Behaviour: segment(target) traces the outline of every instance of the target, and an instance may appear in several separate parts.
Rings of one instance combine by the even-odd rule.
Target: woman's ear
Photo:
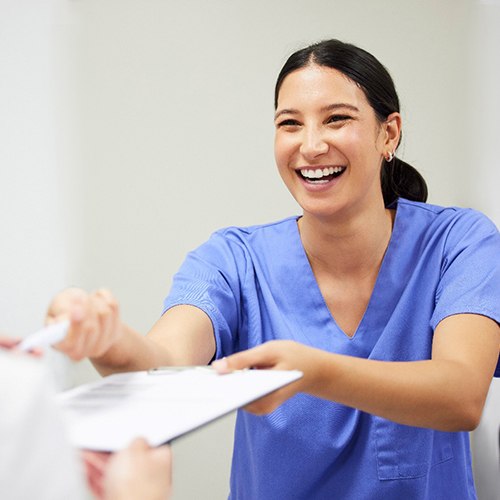
[[[400,141],[401,133],[402,121],[400,113],[394,112],[389,115],[384,123],[385,130],[386,134],[384,147],[385,146],[386,151],[394,153],[398,146]]]

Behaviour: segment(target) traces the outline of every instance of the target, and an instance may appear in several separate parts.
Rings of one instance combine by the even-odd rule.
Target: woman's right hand
[[[117,302],[109,290],[102,289],[89,293],[77,288],[69,288],[56,295],[49,306],[46,317],[46,324],[54,323],[65,320],[70,320],[70,328],[65,338],[53,347],[77,361],[86,357],[93,358],[98,358],[102,356],[121,338],[122,327],[119,315],[119,308]]]

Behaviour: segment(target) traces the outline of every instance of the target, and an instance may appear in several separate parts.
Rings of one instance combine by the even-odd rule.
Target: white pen
[[[28,351],[35,348],[41,348],[50,346],[59,342],[64,339],[69,329],[70,320],[64,321],[48,325],[34,333],[29,335],[18,344],[17,348],[23,351]]]

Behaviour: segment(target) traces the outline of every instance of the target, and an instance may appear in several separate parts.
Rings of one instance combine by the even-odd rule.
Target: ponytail
[[[400,197],[413,201],[426,202],[428,194],[427,187],[424,179],[414,167],[396,157],[390,162],[384,160],[381,171],[381,183],[384,202],[386,207],[390,205]]]

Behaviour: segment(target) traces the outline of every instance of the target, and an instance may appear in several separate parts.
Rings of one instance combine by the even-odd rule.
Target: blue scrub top
[[[180,304],[194,305],[207,313],[214,326],[217,358],[275,339],[289,339],[331,352],[371,359],[394,361],[424,360],[431,357],[433,332],[440,321],[450,315],[462,313],[482,314],[500,323],[500,236],[494,224],[482,214],[471,209],[446,208],[398,199],[393,232],[369,304],[354,336],[349,337],[339,328],[324,302],[300,239],[296,216],[275,223],[244,228],[227,228],[213,234],[209,241],[190,253],[174,278],[172,289],[164,304],[164,310]],[[476,498],[473,483],[468,432],[448,433],[402,425],[336,403],[299,393],[267,416],[254,416],[243,411],[239,412],[236,424],[230,499],[311,499],[374,500]]]

